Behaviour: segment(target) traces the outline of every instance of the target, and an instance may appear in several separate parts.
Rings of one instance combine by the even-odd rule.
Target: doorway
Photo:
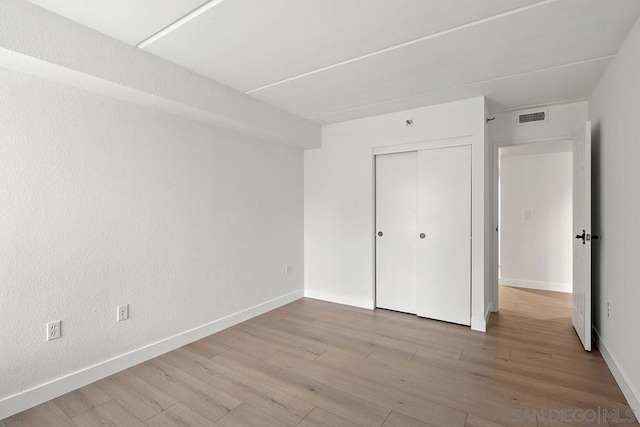
[[[519,292],[528,292],[537,294],[542,302],[545,298],[571,299],[573,276],[572,266],[573,259],[573,140],[559,140],[498,147],[497,208],[497,259],[498,263],[497,279],[499,299],[495,300],[501,308],[508,308],[510,303],[508,295]],[[544,316],[544,304],[530,309],[538,312],[538,316]],[[520,290],[502,294],[499,290],[505,287]],[[563,314],[552,310],[548,315],[559,315]],[[570,309],[565,316],[571,317]]]

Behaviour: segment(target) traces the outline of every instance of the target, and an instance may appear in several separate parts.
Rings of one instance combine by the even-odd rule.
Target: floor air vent
[[[520,124],[527,123],[542,121],[546,121],[546,112],[544,111],[538,111],[536,112],[527,113],[523,114],[520,114],[518,119]]]

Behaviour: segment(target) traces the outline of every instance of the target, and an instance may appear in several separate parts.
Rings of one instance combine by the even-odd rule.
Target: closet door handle
[[[426,235],[425,233],[420,233],[419,237],[422,239],[425,239]]]
[[[381,231],[380,231],[376,234],[381,237],[383,236],[383,232]]]

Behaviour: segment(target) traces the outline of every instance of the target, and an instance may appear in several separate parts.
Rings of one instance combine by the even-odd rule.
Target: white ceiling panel
[[[587,98],[629,31],[640,15],[640,0],[257,0],[115,0],[108,2],[77,0],[30,0],[35,4],[131,44],[137,44],[163,29],[160,37],[152,40],[145,50],[295,114],[322,124],[485,95],[493,111]],[[205,8],[185,19],[185,15],[205,4]]]
[[[101,1],[79,0],[30,0],[28,1],[74,21],[132,45],[137,44],[191,11],[207,1],[205,0],[117,0]]]
[[[635,5],[635,15],[629,14],[629,7],[611,8],[609,3],[596,0],[563,0],[500,20],[484,23],[405,47],[253,93],[258,98],[305,117],[314,117],[332,112],[479,82],[615,54],[620,44],[637,18],[640,2],[633,0],[616,0],[616,5]],[[588,87],[584,96],[593,88]]]
[[[240,90],[245,91],[385,48],[520,7],[536,3],[540,0],[276,0],[265,1],[247,0],[227,0],[148,46],[145,50]]]
[[[310,118],[320,124],[327,124],[427,106],[480,96],[487,96],[489,111],[496,112],[524,107],[567,102],[586,99],[590,92],[584,88],[594,88],[612,59],[606,58],[552,69],[545,71],[525,74],[511,77],[425,93],[344,110]]]

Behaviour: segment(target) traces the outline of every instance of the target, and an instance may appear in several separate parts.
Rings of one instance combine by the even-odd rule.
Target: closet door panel
[[[417,151],[376,156],[376,307],[416,314],[416,306],[417,208],[418,186]]]
[[[471,301],[471,146],[466,146],[418,151],[418,213],[417,312],[419,316],[461,324],[470,325]]]

